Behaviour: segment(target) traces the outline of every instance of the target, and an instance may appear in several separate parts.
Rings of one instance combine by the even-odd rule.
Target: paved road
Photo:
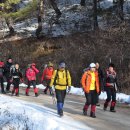
[[[97,107],[96,116],[98,117],[94,119],[88,116],[83,116],[82,114],[82,110],[85,100],[86,99],[82,96],[71,95],[67,95],[66,97],[64,110],[64,114],[65,114],[72,117],[75,120],[79,121],[88,126],[97,130],[130,130],[130,108],[126,107],[125,107],[122,105],[118,105],[117,109],[116,107],[117,112],[116,113],[112,113],[108,111],[106,111],[104,112],[102,108],[103,108],[102,102],[100,107]],[[18,99],[27,101],[36,103],[37,104],[45,106],[53,109],[56,110],[56,104],[54,104],[51,96],[43,94],[41,90],[40,92],[41,94],[37,97],[35,97],[33,92],[30,92],[30,96],[29,97],[24,95],[23,93],[24,93],[23,89],[21,90],[20,91],[20,97],[17,97],[13,96],[13,98],[17,98]]]

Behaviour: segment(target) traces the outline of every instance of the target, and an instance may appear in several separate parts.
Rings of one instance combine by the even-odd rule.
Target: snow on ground
[[[26,130],[24,129],[29,130],[92,130],[91,128],[79,122],[74,121],[73,119],[65,115],[62,119],[59,116],[58,118],[57,112],[53,110],[43,106],[37,105],[27,102],[16,99],[15,99],[11,97],[10,98],[3,95],[0,95],[0,129],[3,130]]]
[[[129,103],[130,105],[130,95],[128,95],[121,93],[117,93],[117,97],[116,98],[118,102],[123,103]],[[70,93],[78,95],[84,95],[83,89],[82,88],[78,88],[72,87],[71,91],[70,92]],[[100,96],[98,97],[102,100],[105,100],[107,97],[106,92],[101,92]]]
[[[116,98],[118,102],[122,103],[126,103],[130,104],[130,95],[127,95],[123,93],[117,93],[117,97]],[[79,88],[72,86],[71,87],[70,95],[71,94],[84,96],[84,92],[82,88]],[[107,97],[106,92],[101,92],[100,96],[98,97],[102,100],[105,100]],[[40,89],[45,89],[45,86],[43,84],[39,84],[35,86]],[[26,87],[28,86],[24,83],[22,83],[21,82],[20,87]],[[8,84],[6,82],[5,81],[4,85]],[[33,87],[32,85],[31,87]],[[54,88],[53,89],[54,91]]]
[[[93,30],[93,24],[92,26],[93,21],[92,14],[93,13],[92,8],[92,2],[94,1],[90,0],[86,1],[86,7],[81,7],[80,4],[80,0],[57,0],[59,10],[60,9],[62,13],[62,14],[57,23],[55,20],[55,13],[53,9],[49,9],[51,8],[45,6],[45,11],[43,23],[43,29],[42,34],[47,35],[53,37],[68,35],[77,32],[82,32],[86,31]],[[38,26],[36,17],[31,19],[28,19],[24,21],[20,22],[14,24],[14,28],[17,33],[18,34],[22,34],[22,37],[26,37],[35,36],[35,32]],[[98,2],[98,7],[100,4],[100,8],[105,9],[107,9],[113,6],[113,0],[101,0],[99,4]],[[125,18],[129,17],[130,13],[130,0],[126,0],[124,4],[124,8]],[[102,19],[105,17],[99,16],[98,15],[99,27],[102,29],[104,29],[107,24],[105,19]],[[29,3],[32,0],[23,0],[21,4],[20,3],[20,7],[22,7]],[[7,32],[8,30],[6,25],[1,25],[5,28],[3,29],[1,29],[0,32],[4,32],[3,31]],[[46,1],[47,3],[49,2],[47,1]]]

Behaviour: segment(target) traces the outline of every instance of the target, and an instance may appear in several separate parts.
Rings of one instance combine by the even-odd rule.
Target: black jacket
[[[4,67],[4,74],[6,78],[9,78],[10,76],[10,69],[13,64],[8,62],[9,61],[7,61]]]
[[[99,80],[100,90],[104,90],[104,75],[102,69],[99,67],[97,71],[98,71]]]

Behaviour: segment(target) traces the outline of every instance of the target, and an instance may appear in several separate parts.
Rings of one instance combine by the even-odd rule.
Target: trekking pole
[[[56,101],[55,94],[52,95],[53,104],[56,104]]]

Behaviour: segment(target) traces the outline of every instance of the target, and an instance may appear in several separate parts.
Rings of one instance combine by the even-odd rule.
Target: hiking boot
[[[47,91],[43,91],[45,95],[46,93],[47,95]]]
[[[100,103],[97,103],[96,106],[100,106]]]
[[[38,97],[39,96],[38,93],[35,93],[35,97]]]
[[[6,94],[6,92],[4,91],[0,92],[3,94]]]
[[[16,92],[15,96],[19,97],[19,94],[17,93]]]
[[[115,107],[110,107],[110,112],[115,112],[117,111],[113,108]]]
[[[27,93],[24,95],[29,96],[29,94]]]
[[[91,112],[90,115],[90,117],[95,118],[96,118],[95,113],[96,112]]]
[[[63,110],[60,110],[58,113],[60,116],[61,118],[63,115]]]
[[[11,91],[10,90],[6,90],[6,93],[11,93]]]
[[[87,116],[87,111],[83,109],[83,115]]]

